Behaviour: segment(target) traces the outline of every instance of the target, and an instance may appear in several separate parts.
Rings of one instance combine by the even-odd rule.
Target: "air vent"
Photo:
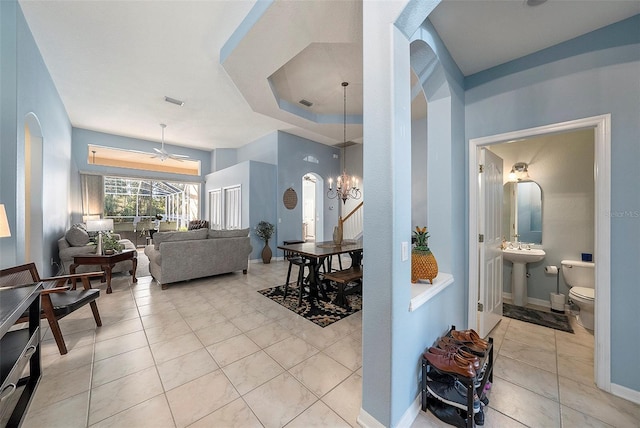
[[[305,99],[301,99],[299,102],[301,104],[307,107],[311,107],[313,104],[313,103]]]
[[[180,100],[166,96],[164,98],[166,102],[168,102],[179,106],[183,106],[184,104],[184,102]]]
[[[356,143],[355,142],[350,140],[350,141],[345,142],[341,142],[333,145],[335,147],[342,148],[347,147],[358,144]]]

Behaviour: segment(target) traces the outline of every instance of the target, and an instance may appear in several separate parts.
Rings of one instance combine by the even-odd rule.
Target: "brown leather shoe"
[[[434,347],[430,347],[428,351],[434,354],[447,355],[452,354],[458,362],[465,364],[471,364],[476,372],[480,369],[480,364],[479,360],[475,355],[468,353],[460,349],[455,349],[451,348],[447,349],[442,349]],[[466,356],[464,356],[457,351],[465,352]]]
[[[477,356],[465,349],[465,346],[455,342],[451,340],[447,342],[439,340],[436,344],[438,348],[453,352],[457,352],[459,354],[463,357],[469,359],[477,358]],[[446,339],[451,339],[447,337]]]
[[[444,349],[449,346],[456,347],[479,357],[485,357],[486,351],[477,346],[472,343],[468,342],[467,343],[456,340],[452,337],[444,336],[439,339],[437,343],[437,347]]]
[[[484,350],[488,349],[489,342],[483,339],[472,329],[466,330],[451,330],[450,335],[455,339],[466,343],[468,342],[473,343],[479,347]]]
[[[473,367],[470,363],[465,364],[462,362],[458,362],[455,358],[455,354],[444,355],[436,354],[427,351],[423,355],[431,365],[441,372],[457,374],[469,378],[475,378],[476,373]]]

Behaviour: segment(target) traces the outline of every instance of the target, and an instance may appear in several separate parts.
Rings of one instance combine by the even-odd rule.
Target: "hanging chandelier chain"
[[[346,153],[346,115],[346,87],[348,86],[348,82],[343,82],[342,84],[344,93],[343,98],[344,105],[343,112],[343,143],[345,151]]]
[[[347,199],[358,199],[361,197],[361,193],[357,186],[357,178],[348,176],[346,172],[346,156],[347,140],[346,136],[347,118],[347,114],[346,110],[347,106],[347,100],[346,89],[349,83],[347,82],[342,82],[343,90],[343,154],[342,158],[343,168],[342,174],[337,177],[335,190],[333,190],[332,185],[333,179],[329,178],[329,189],[326,195],[330,198],[340,198],[345,204]]]

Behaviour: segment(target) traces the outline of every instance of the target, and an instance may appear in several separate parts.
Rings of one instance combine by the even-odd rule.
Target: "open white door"
[[[479,196],[478,204],[479,210],[478,226],[479,234],[479,264],[478,319],[477,329],[481,337],[485,337],[502,318],[502,306],[503,278],[502,268],[503,264],[501,245],[503,186],[503,159],[483,147],[480,151]]]

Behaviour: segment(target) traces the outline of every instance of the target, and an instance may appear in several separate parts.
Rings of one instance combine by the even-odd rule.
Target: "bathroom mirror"
[[[542,244],[542,191],[539,185],[534,181],[526,180],[515,182],[509,182],[504,185],[503,212],[503,235],[507,240],[512,242],[516,240],[516,235],[518,235],[517,241],[538,244]]]

